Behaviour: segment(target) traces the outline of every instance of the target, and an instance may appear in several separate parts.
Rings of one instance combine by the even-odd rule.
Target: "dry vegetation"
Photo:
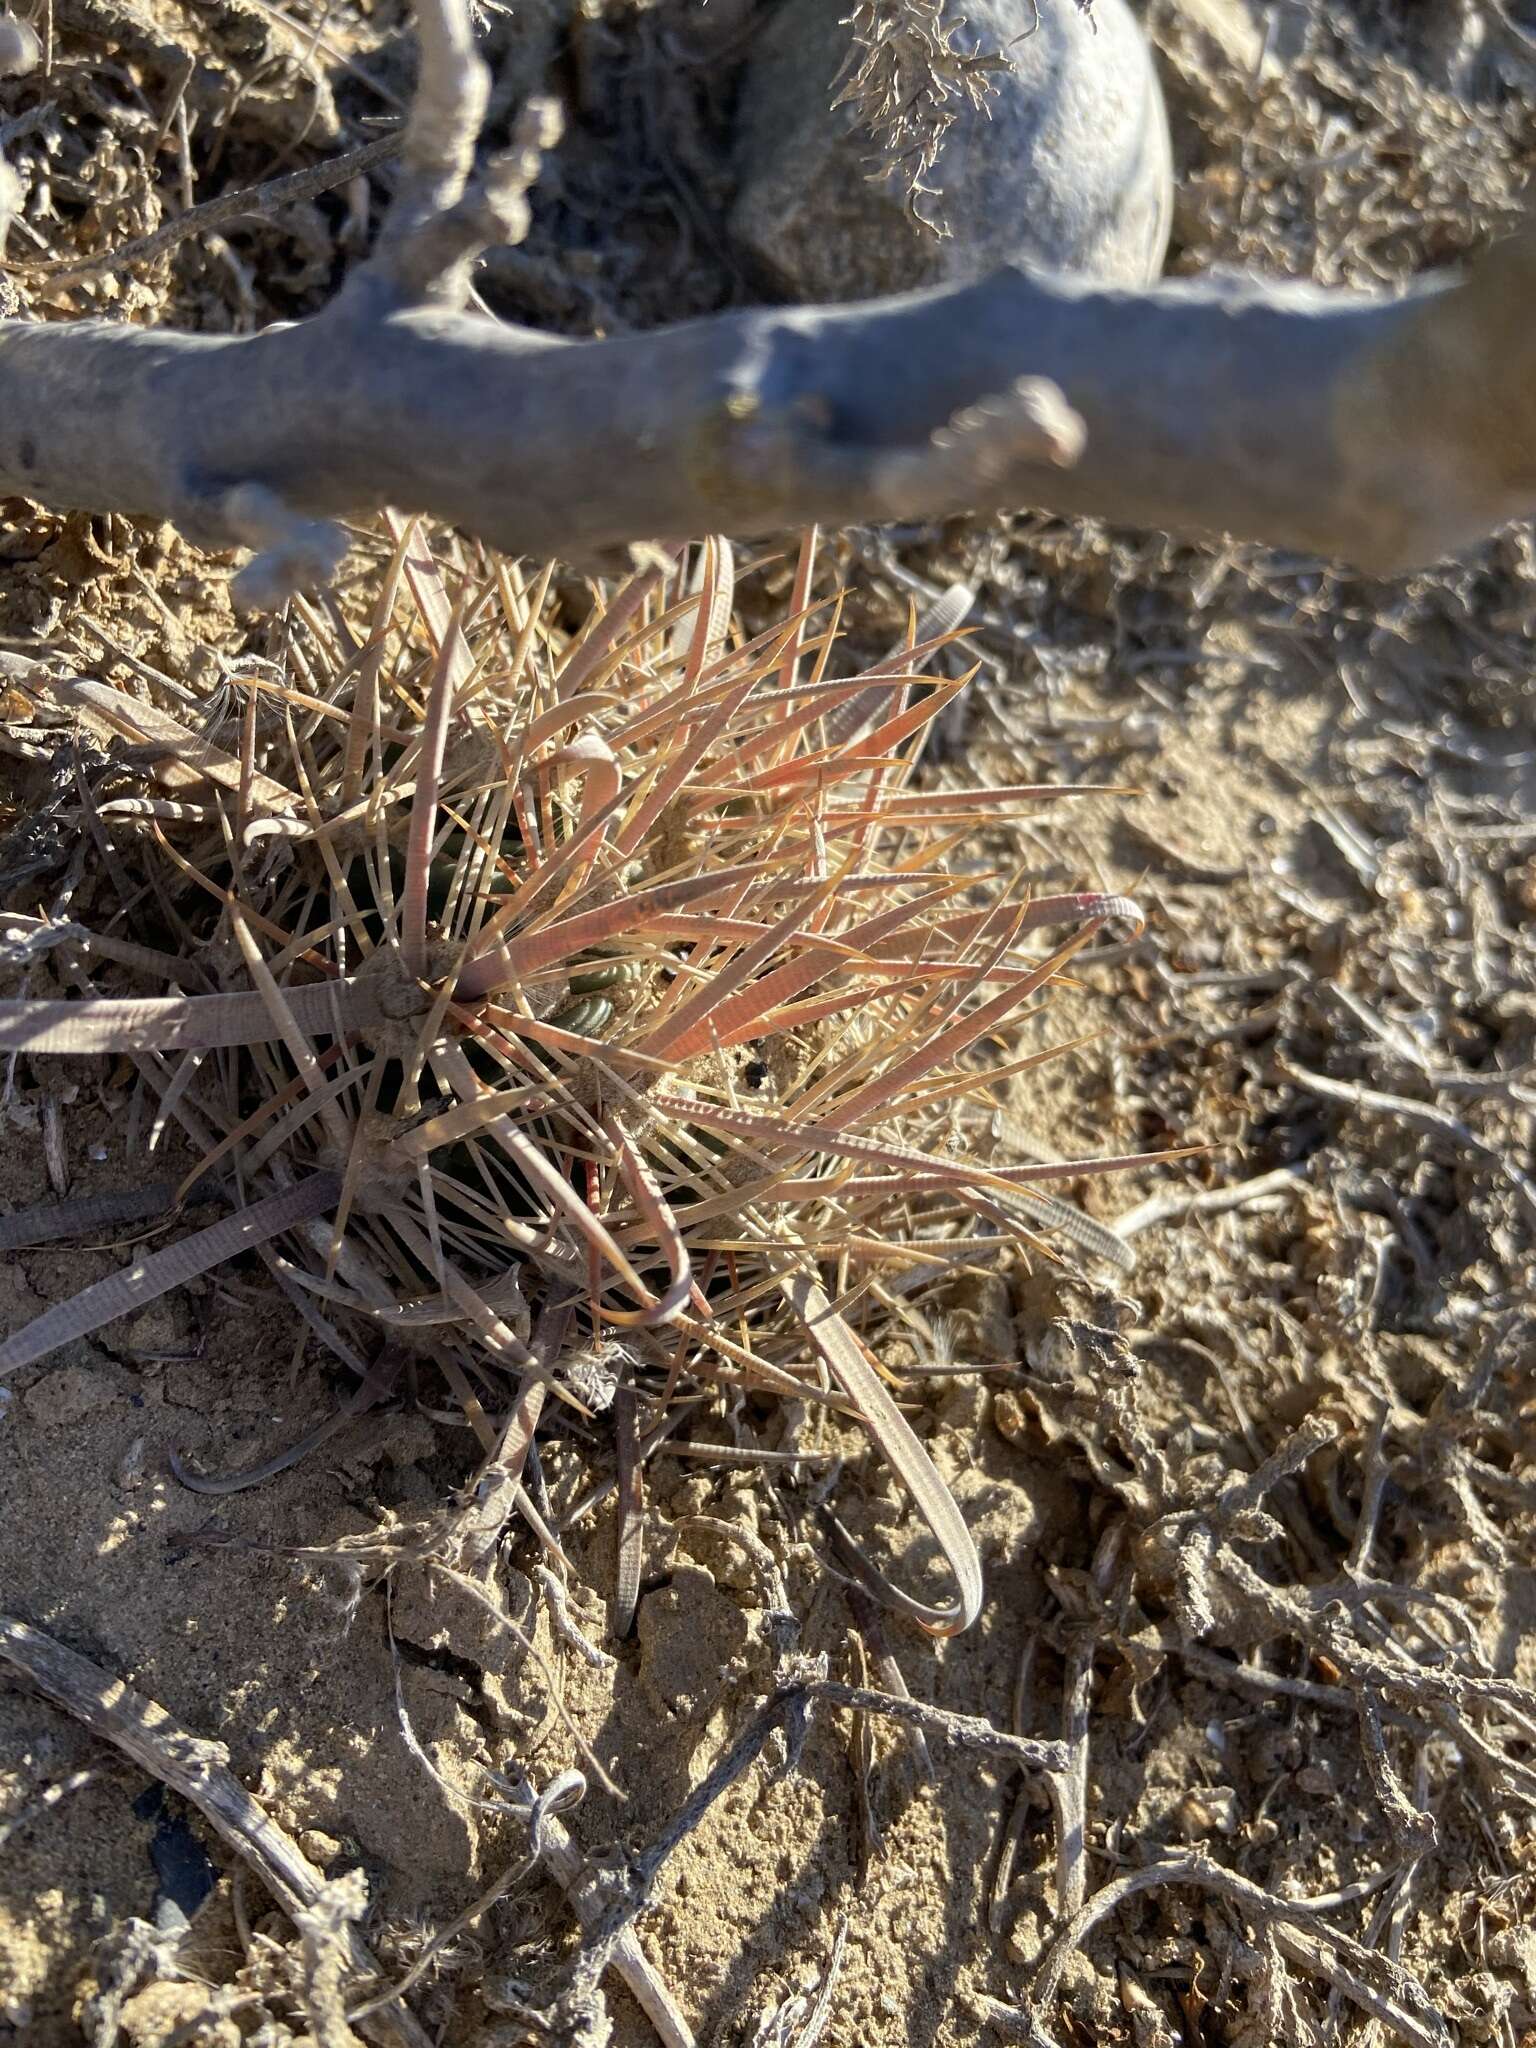
[[[937,190],[928,182],[962,108],[985,112],[992,81],[1008,60],[1001,51],[973,47],[963,19],[946,11],[941,0],[861,0],[851,15],[853,41],[833,104],[851,106],[872,144],[872,177],[894,167],[900,174],[911,215],[934,233],[947,233]]]
[[[171,536],[13,507],[4,570],[7,946],[4,1193],[6,1370],[0,1658],[33,1685],[0,1690],[0,2034],[31,2042],[528,2041],[827,2043],[1519,2043],[1536,2031],[1531,1242],[1536,1231],[1536,704],[1528,667],[1536,562],[1517,531],[1462,568],[1385,586],[1248,550],[1197,550],[1043,519],[849,536],[760,561],[708,544],[605,590],[408,529],[374,537],[338,597],[255,632],[230,609],[227,570]],[[1154,12],[1183,169],[1177,260],[1372,282],[1457,255],[1512,212],[1536,142],[1536,64],[1518,14],[1395,10],[1313,21],[1286,69],[1259,66],[1170,7]],[[356,143],[405,88],[390,20],[56,1],[53,75],[5,90],[5,146],[30,190],[22,259],[97,257],[197,200]],[[572,138],[499,289],[522,315],[572,327],[723,304],[737,289],[712,252],[726,18],[617,5],[512,54],[573,106]],[[41,314],[110,306],[220,328],[307,309],[366,224],[356,188],[178,238],[147,263],[14,282]],[[1205,1153],[1128,1182],[1055,1162],[1130,1161],[1193,1140]],[[1030,925],[1087,918],[1070,966]]]

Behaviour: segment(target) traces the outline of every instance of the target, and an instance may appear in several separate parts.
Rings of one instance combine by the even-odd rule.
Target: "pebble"
[[[904,183],[889,175],[876,184],[867,177],[875,145],[850,106],[833,110],[834,82],[851,44],[844,9],[822,0],[787,0],[772,15],[745,69],[738,112],[738,194],[729,222],[734,244],[748,267],[776,296],[829,303],[976,279],[1012,262],[1127,285],[1143,285],[1161,272],[1172,214],[1173,180],[1166,110],[1148,46],[1125,0],[1095,0],[1090,12],[1061,0],[966,0],[966,32],[974,49],[1007,50],[1012,62],[981,110],[963,100],[927,183],[938,189],[934,208],[948,232],[942,237],[909,217]]]

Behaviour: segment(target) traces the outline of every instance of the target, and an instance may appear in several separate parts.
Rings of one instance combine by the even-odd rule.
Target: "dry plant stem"
[[[1106,1885],[1070,1919],[1048,1951],[1037,1973],[1026,2012],[993,2006],[988,2015],[1029,2041],[1031,2048],[1057,2048],[1043,2016],[1054,2006],[1068,1960],[1098,1924],[1134,1895],[1163,1885],[1187,1884],[1218,1893],[1263,1926],[1273,1926],[1281,1948],[1289,1957],[1337,1985],[1350,2000],[1383,2020],[1417,2048],[1451,2048],[1450,2032],[1420,1985],[1393,1962],[1350,1937],[1317,1924],[1318,1907],[1309,1901],[1282,1899],[1197,1853],[1168,1858],[1123,1876]]]
[[[25,276],[45,276],[57,283],[118,271],[161,255],[190,237],[258,217],[266,218],[287,206],[306,202],[378,167],[401,154],[402,137],[388,135],[342,155],[241,190],[224,193],[175,217],[155,232],[120,244],[114,249],[84,259],[62,258],[39,263],[6,266]]]
[[[1414,1805],[1391,1763],[1387,1751],[1385,1731],[1379,1702],[1364,1688],[1357,1699],[1362,1752],[1373,1789],[1400,1851],[1410,1859],[1435,1846],[1436,1830],[1432,1817]]]
[[[555,1569],[544,1563],[535,1562],[529,1568],[530,1576],[543,1591],[548,1602],[552,1626],[563,1642],[594,1670],[612,1669],[618,1660],[594,1644],[587,1638],[571,1615],[566,1593],[566,1582]]]
[[[1067,1651],[1063,1681],[1063,1740],[1069,1756],[1068,1768],[1045,1779],[1057,1835],[1056,1881],[1058,1915],[1069,1918],[1083,1906],[1087,1887],[1087,1813],[1090,1716],[1094,1656],[1098,1637],[1091,1621],[1082,1627]],[[1124,1527],[1114,1522],[1100,1540],[1093,1564],[1093,1582],[1100,1597],[1107,1595],[1120,1554]]]
[[[348,1936],[367,1910],[368,1894],[362,1870],[356,1867],[338,1879],[325,1884],[317,1901],[294,1914],[295,1923],[300,1935],[305,1981],[305,2005],[317,2048],[358,2048],[357,2037],[348,2024],[342,2000],[348,1973]]]
[[[1192,1217],[1225,1214],[1265,1201],[1292,1199],[1305,1183],[1305,1167],[1287,1166],[1235,1185],[1153,1197],[1113,1221],[1116,1234],[1127,1239],[1167,1222],[1181,1222]]]
[[[665,2048],[695,2048],[694,2034],[661,1978],[645,1957],[632,1928],[625,1927],[614,1941],[607,1959],[651,2021]],[[588,1867],[572,1835],[553,1812],[544,1813],[539,1842],[543,1863],[568,1897],[585,1930],[595,1929],[603,1919],[607,1904],[598,1877]],[[511,1791],[532,1809],[537,1804],[531,1783],[515,1764],[500,1773]]]
[[[845,1589],[845,1597],[856,1626],[874,1661],[886,1691],[898,1698],[911,1698],[903,1673],[886,1637],[880,1606],[858,1583],[851,1583]],[[921,1728],[914,1725],[907,1729],[907,1742],[913,1758],[924,1777],[931,1780],[934,1766]],[[1022,1732],[1015,1725],[1014,1733]]]
[[[813,1976],[800,1992],[788,1994],[772,2011],[761,2016],[748,2048],[816,2048],[823,2037],[831,2012],[849,1930],[849,1915],[845,1910],[839,1917],[830,1955],[818,1984]]]
[[[488,1565],[522,1494],[522,1474],[544,1402],[547,1383],[529,1374],[519,1384],[508,1421],[503,1428],[495,1453],[484,1463],[472,1484],[452,1531],[453,1554],[462,1568],[473,1573]],[[547,1354],[535,1336],[533,1351],[543,1366]]]
[[[1317,1450],[1334,1441],[1338,1434],[1337,1425],[1324,1415],[1312,1415],[1296,1428],[1250,1473],[1237,1475],[1222,1487],[1216,1503],[1217,1514],[1228,1523],[1257,1509],[1278,1484],[1302,1468]]]
[[[479,1920],[512,1886],[526,1877],[548,1849],[547,1828],[551,1817],[576,1805],[586,1795],[586,1779],[574,1768],[553,1779],[529,1809],[530,1853],[526,1859],[508,1866],[474,1901],[434,1934],[405,1975],[389,1991],[378,1995],[346,2016],[351,2025],[392,1998],[402,1998],[430,1970],[436,1959],[452,1946],[459,1934]]]
[[[1016,1866],[1018,1848],[1030,1815],[1032,1788],[1026,1779],[1018,1787],[1002,1830],[988,1894],[987,1911],[988,1926],[994,1937],[1004,1933],[1007,1901]],[[1014,1677],[1010,1723],[1015,1734],[1024,1732],[1034,1666],[1040,1643],[1039,1635],[1030,1633],[1022,1645]]]
[[[1352,1082],[1343,1082],[1317,1074],[1288,1060],[1280,1062],[1281,1071],[1314,1094],[1364,1112],[1394,1118],[1431,1136],[1441,1136],[1496,1165],[1510,1182],[1529,1216],[1536,1221],[1536,1183],[1502,1150],[1470,1129],[1465,1123],[1438,1105],[1411,1100]]]
[[[521,1480],[546,1397],[548,1378],[561,1351],[570,1318],[568,1305],[545,1306],[529,1339],[533,1368],[519,1381],[509,1413],[493,1448],[462,1495],[439,1545],[440,1560],[484,1589],[493,1578],[498,1547],[515,1511],[533,1512]],[[558,1543],[541,1525],[537,1532],[565,1569]]]
[[[1530,1713],[1531,1695],[1517,1682],[1415,1663],[1411,1659],[1373,1654],[1345,1624],[1337,1588],[1311,1588],[1289,1594],[1271,1585],[1230,1548],[1223,1555],[1224,1592],[1251,1630],[1256,1622],[1272,1636],[1287,1635],[1325,1653],[1354,1695],[1357,1713],[1361,1697],[1368,1693],[1411,1721],[1432,1720],[1478,1764],[1519,1791],[1526,1800],[1536,1799],[1536,1771],[1482,1735],[1467,1719],[1467,1708],[1499,1711],[1519,1724]],[[1417,1853],[1427,1832],[1426,1815],[1408,1827],[1409,1847]]]
[[[12,1617],[0,1616],[0,1661],[197,1808],[226,1843],[255,1870],[284,1910],[294,1917],[318,1904],[327,1881],[226,1768],[227,1749],[190,1733],[157,1704],[36,1629]],[[366,2023],[367,2036],[385,2048],[430,2048],[429,2038],[404,2007],[398,2006],[375,2013]],[[343,1933],[349,1967],[354,1976],[380,1977],[379,1965],[350,1925]]]
[[[377,251],[320,316],[239,339],[141,332],[125,325],[0,323],[0,491],[54,506],[168,518],[205,546],[258,545],[271,557],[248,590],[264,599],[327,573],[343,540],[331,521],[392,506],[432,514],[509,553],[580,555],[665,535],[845,524],[1029,504],[1175,531],[1224,531],[1390,570],[1440,557],[1536,506],[1536,229],[1527,226],[1448,287],[1437,280],[1393,301],[1276,285],[1174,284],[1118,293],[1007,269],[975,285],[843,309],[738,313],[654,333],[572,344],[465,314],[470,257],[494,238],[516,239],[541,135],[534,131],[465,191],[487,85],[462,0],[423,0],[421,84],[402,153],[402,188]]]
[[[1167,1630],[1158,1637],[1158,1647],[1177,1657],[1190,1668],[1218,1684],[1234,1686],[1246,1685],[1268,1696],[1298,1699],[1342,1713],[1356,1712],[1356,1699],[1345,1687],[1273,1673],[1245,1662],[1235,1661],[1185,1641],[1175,1630]]]
[[[1060,1771],[1067,1763],[1067,1751],[1062,1743],[1034,1741],[1004,1733],[985,1721],[895,1696],[810,1675],[790,1676],[705,1777],[651,1846],[633,1861],[634,1878],[626,1894],[608,1911],[577,1963],[576,1984],[593,1983],[613,1960],[616,1945],[650,1901],[657,1875],[678,1846],[698,1827],[714,1803],[750,1769],[775,1733],[783,1730],[791,1765],[801,1748],[817,1705],[878,1714],[918,1728],[935,1740],[999,1757],[1034,1771]]]
[[[963,1715],[906,1697],[819,1679],[803,1688],[808,1705],[820,1704],[876,1713],[922,1731],[937,1741],[995,1756],[1033,1770],[1048,1772],[1064,1769],[1067,1755],[1064,1744],[1016,1736],[997,1729],[979,1717]]]

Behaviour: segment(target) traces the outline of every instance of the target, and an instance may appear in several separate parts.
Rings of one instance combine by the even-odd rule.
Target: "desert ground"
[[[947,1641],[859,1613],[825,1546],[825,1505],[912,1584],[939,1570],[926,1536],[859,1430],[824,1417],[801,1464],[733,1461],[733,1445],[789,1443],[779,1403],[736,1394],[689,1423],[706,1451],[649,1460],[636,1627],[610,1642],[617,1499],[566,1518],[614,1468],[604,1426],[550,1432],[541,1471],[571,1569],[563,1628],[526,1535],[508,1547],[502,1592],[531,1649],[421,1572],[373,1584],[356,1550],[451,1503],[480,1458],[462,1414],[429,1382],[355,1419],[269,1482],[213,1499],[177,1484],[169,1454],[212,1473],[260,1465],[334,1412],[339,1376],[255,1259],[229,1266],[9,1377],[0,1422],[0,1604],[225,1749],[233,1776],[326,1877],[364,1873],[367,1942],[427,2041],[466,2048],[577,2038],[563,2008],[580,1922],[484,1767],[546,1787],[590,1753],[608,1774],[562,1821],[595,1871],[653,1845],[771,1697],[784,1629],[833,1676],[1073,1747],[1082,1814],[1065,1881],[1101,1908],[1062,1942],[1061,1793],[1010,1761],[839,1707],[817,1712],[796,1754],[775,1734],[667,1858],[633,1934],[701,2043],[948,2048],[1005,2038],[1143,2048],[1536,2042],[1536,1454],[1532,1259],[1536,1236],[1536,549],[1522,526],[1463,563],[1388,583],[1242,546],[1200,547],[1028,514],[825,538],[817,590],[847,589],[845,673],[950,583],[972,586],[971,637],[938,665],[977,673],[928,741],[928,785],[1092,782],[1130,790],[1050,806],[1011,849],[1031,888],[1131,895],[1147,925],[1081,953],[1049,1019],[1078,1049],[995,1089],[1019,1156],[1051,1160],[1202,1146],[1174,1165],[1071,1190],[1089,1216],[1128,1220],[1137,1263],[1111,1285],[1064,1257],[973,1274],[890,1336],[883,1361],[972,1529],[987,1575],[980,1621]],[[225,333],[313,309],[369,226],[356,190],[233,221],[133,264],[51,281],[35,264],[107,252],[201,202],[370,139],[409,87],[393,4],[52,0],[53,71],[0,84],[0,141],[32,193],[9,287],[39,317],[111,312]],[[1230,267],[1374,288],[1458,260],[1513,220],[1536,149],[1536,24],[1496,1],[1247,13],[1239,0],[1155,0],[1146,18],[1169,100],[1179,175],[1172,272]],[[21,2045],[336,2042],[289,1916],[187,1799],[0,1664],[0,2037]],[[711,310],[741,293],[713,229],[729,189],[720,24],[679,0],[608,0],[509,56],[580,98],[560,200],[495,271],[497,304],[563,332]],[[0,531],[0,648],[154,695],[164,678],[199,700],[257,664],[292,675],[302,629],[234,610],[229,563],[161,530],[9,502]],[[113,1061],[18,1057],[0,1088],[0,1208],[181,1178],[194,1154],[149,1165]],[[13,910],[91,897],[96,849],[49,843],[47,765],[15,748],[0,756],[0,883]],[[133,1256],[111,1229],[5,1258],[0,1325],[9,1330]],[[742,631],[784,608],[794,547],[743,552]],[[236,82],[223,132],[188,119],[177,63]],[[607,2009],[616,2048],[659,2037],[611,1973]],[[336,603],[364,615],[380,554],[352,560]]]

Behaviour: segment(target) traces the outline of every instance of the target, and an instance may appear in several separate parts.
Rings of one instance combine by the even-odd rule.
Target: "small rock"
[[[706,1513],[713,1499],[714,1485],[708,1477],[694,1473],[684,1479],[671,1496],[669,1504],[671,1514],[676,1518]]]
[[[130,1492],[138,1490],[145,1483],[147,1456],[147,1440],[142,1434],[134,1437],[116,1464],[113,1475],[114,1485],[121,1491]]]
[[[1028,1438],[1030,1427],[1030,1416],[1016,1392],[1006,1386],[995,1393],[992,1400],[992,1424],[1007,1442],[1020,1445]]]
[[[946,228],[942,237],[911,217],[900,177],[868,178],[876,147],[852,107],[831,108],[851,35],[842,9],[822,0],[787,0],[773,12],[745,70],[738,111],[738,194],[729,225],[739,252],[770,288],[788,298],[812,301],[854,300],[944,283],[971,282],[1010,262],[1128,285],[1144,285],[1161,271],[1171,220],[1173,185],[1167,118],[1151,55],[1125,0],[1095,0],[1090,13],[1061,0],[967,0],[965,37],[976,51],[1006,50],[1010,60],[983,108],[952,100],[957,115],[926,184],[936,189],[924,206]]]
[[[938,1404],[939,1417],[946,1428],[972,1438],[985,1424],[991,1403],[990,1391],[979,1378],[951,1380],[945,1388]]]
[[[297,1836],[299,1847],[312,1863],[322,1871],[327,1871],[342,1853],[343,1845],[336,1837],[318,1829],[307,1829]]]
[[[1010,1960],[1026,1967],[1036,1966],[1049,1938],[1050,1930],[1045,1909],[1040,1903],[1026,1898],[1022,1902],[1013,1925],[1005,1940],[1005,1950]]]
[[[1235,1831],[1237,1820],[1237,1801],[1233,1789],[1220,1785],[1190,1790],[1179,1803],[1175,1811],[1176,1824],[1185,1841],[1196,1842],[1215,1835],[1230,1835]]]

